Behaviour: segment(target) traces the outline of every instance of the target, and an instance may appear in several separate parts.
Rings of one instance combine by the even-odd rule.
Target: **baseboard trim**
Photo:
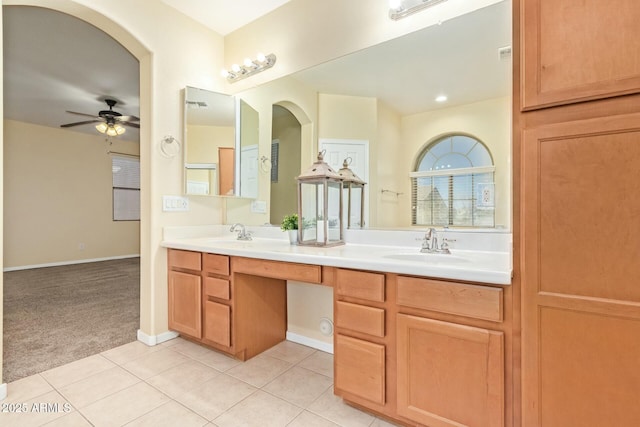
[[[4,268],[2,272],[7,272],[39,268],[59,266],[79,264],[95,262],[114,260],[140,257],[140,254],[129,254],[131,255],[126,255],[107,257],[89,259],[75,260],[56,262],[40,264],[28,265]]]
[[[5,399],[7,396],[7,384],[5,383],[1,384],[0,385],[0,401]]]
[[[334,350],[333,344],[328,343],[301,335],[291,332],[286,331],[286,340],[300,344],[323,351],[328,353],[333,354]]]
[[[180,335],[176,332],[172,331],[167,331],[163,333],[156,335],[149,335],[145,333],[141,330],[137,330],[137,340],[149,346],[154,346],[178,337]]]

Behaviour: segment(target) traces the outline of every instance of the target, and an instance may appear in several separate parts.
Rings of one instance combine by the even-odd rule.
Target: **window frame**
[[[112,178],[111,182],[112,186],[112,221],[116,222],[127,221],[140,221],[141,217],[140,190],[140,158],[137,156],[111,153],[111,172]],[[138,175],[137,186],[123,186],[115,185],[115,175],[114,168],[120,165],[116,165],[116,159],[125,159],[129,161],[133,160],[137,163]],[[137,193],[137,197],[127,198],[123,201],[127,204],[131,200],[136,200],[137,202],[132,211],[137,214],[132,217],[123,216],[119,218],[118,214],[119,210],[117,210],[118,204],[117,200],[123,198],[118,196],[118,194],[124,195],[128,193],[131,194],[133,192]]]
[[[433,140],[422,149],[416,159],[414,170],[408,174],[411,181],[411,225],[416,226],[451,226],[467,228],[495,228],[495,165],[491,151],[480,139],[468,134],[455,133],[441,136]],[[464,167],[464,168],[417,170],[432,149],[447,140],[456,137],[463,137],[473,139],[475,143],[469,153],[479,144],[483,147],[490,159],[491,165]],[[433,187],[434,177],[449,177],[448,183],[447,206],[447,224],[436,224],[431,216],[431,223],[418,223],[418,179],[423,178],[431,178]],[[455,224],[455,212],[454,203],[456,199],[453,192],[454,186],[454,177],[467,177],[471,178],[471,224]],[[493,186],[493,195],[494,201],[491,225],[475,225],[476,213],[484,208],[477,206],[477,201],[475,185],[482,182],[475,182],[477,178],[484,174],[491,174],[491,182],[486,183]],[[452,150],[453,144],[450,151],[439,157],[432,155],[437,160],[433,163],[436,164],[438,159],[450,154],[467,155]]]

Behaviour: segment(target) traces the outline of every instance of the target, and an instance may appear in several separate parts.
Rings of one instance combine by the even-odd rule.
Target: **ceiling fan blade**
[[[127,116],[118,116],[114,118],[117,120],[123,122],[136,121],[140,121],[140,119],[138,117],[130,115],[125,115]]]
[[[140,128],[140,125],[137,123],[133,123],[126,121],[119,121],[120,125],[121,124],[135,128]]]
[[[95,115],[83,113],[71,111],[68,110],[65,112],[73,114],[78,115],[95,118],[96,119],[100,119],[100,117]]]
[[[97,120],[92,120],[77,122],[60,125],[60,127],[64,128],[69,127],[77,126],[86,124],[103,122],[103,120],[99,120],[95,119]]]

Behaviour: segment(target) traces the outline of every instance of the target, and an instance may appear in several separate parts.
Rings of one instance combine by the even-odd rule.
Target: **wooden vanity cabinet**
[[[386,319],[385,274],[337,268],[335,276],[334,307],[334,320],[336,328],[334,336],[334,393],[352,402],[380,412],[387,413],[387,379],[388,342],[385,323]]]
[[[168,249],[169,313],[169,328],[188,338],[231,355],[241,360],[247,360],[284,340],[286,336],[286,278],[289,274],[295,279],[305,278],[319,283],[321,279],[320,267],[300,264],[279,262],[181,250]]]
[[[230,257],[223,255],[203,253],[203,270],[202,274],[204,283],[203,290],[203,343],[212,344],[225,351],[229,351],[232,345],[232,299],[230,271]]]
[[[202,338],[202,297],[201,254],[196,252],[169,249],[168,254],[168,289],[169,311],[168,321],[170,329],[197,339]]]
[[[505,423],[505,360],[504,331],[476,326],[494,322],[497,329],[501,327],[503,315],[503,290],[499,288],[412,277],[396,276],[396,348],[397,414],[404,419],[428,426],[471,426],[502,427]],[[455,316],[456,322],[443,320]]]

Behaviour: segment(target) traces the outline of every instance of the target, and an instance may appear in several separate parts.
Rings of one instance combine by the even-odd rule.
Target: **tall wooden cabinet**
[[[638,282],[640,268],[640,96],[631,94],[640,92],[640,3],[635,0],[522,0],[515,5],[520,14],[521,59],[520,90],[513,94],[525,112],[515,118],[521,130],[514,135],[515,152],[520,151],[522,170],[513,170],[521,190],[520,210],[522,293],[522,425],[526,427],[573,426],[640,426],[640,409],[636,403],[640,392],[640,289]]]

